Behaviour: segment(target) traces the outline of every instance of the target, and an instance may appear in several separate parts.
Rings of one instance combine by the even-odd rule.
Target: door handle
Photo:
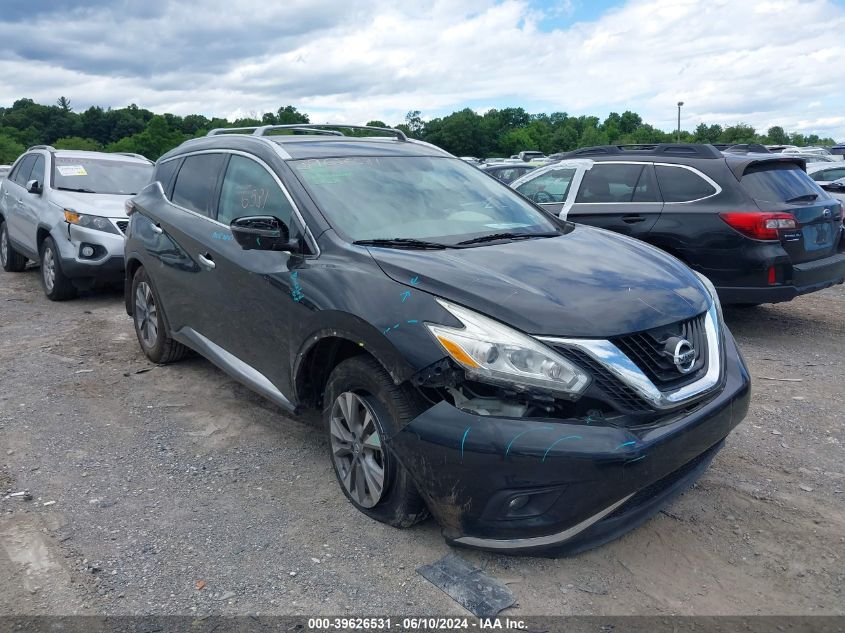
[[[215,269],[216,265],[212,258],[210,254],[206,253],[204,254],[198,254],[198,258],[201,263],[210,269]]]
[[[162,234],[163,230],[160,225],[156,223],[152,223],[151,226],[152,231],[157,234]]]
[[[622,217],[623,222],[631,224],[642,222],[646,220],[645,216],[639,215],[627,215]]]

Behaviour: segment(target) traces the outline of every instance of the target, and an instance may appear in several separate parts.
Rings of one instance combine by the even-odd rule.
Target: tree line
[[[290,104],[275,111],[233,120],[194,114],[179,116],[167,113],[157,114],[134,105],[116,109],[93,106],[81,112],[75,112],[69,99],[61,96],[54,105],[37,104],[31,99],[19,99],[9,108],[0,107],[0,163],[10,164],[31,145],[48,144],[57,148],[139,153],[154,160],[187,139],[205,135],[211,128],[222,127],[309,123],[309,116]],[[548,154],[589,146],[609,144],[640,144],[676,141],[676,132],[665,132],[645,122],[635,112],[611,113],[603,120],[594,116],[571,116],[564,112],[531,114],[520,108],[492,109],[481,115],[468,108],[449,115],[424,121],[419,110],[408,111],[403,121],[393,126],[412,137],[432,143],[456,155],[482,157],[509,156],[523,150],[538,150]],[[770,127],[764,134],[744,123],[728,126],[701,123],[693,131],[681,130],[680,142],[721,143],[753,143],[807,145],[832,145],[836,141],[813,134],[788,133],[780,126]],[[387,127],[383,121],[373,120],[366,124]]]

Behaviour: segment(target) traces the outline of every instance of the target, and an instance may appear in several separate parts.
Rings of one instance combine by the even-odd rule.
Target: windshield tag
[[[530,226],[529,224],[519,223],[514,222],[510,223],[502,222],[504,223],[495,223],[485,224],[484,226],[488,228],[495,229],[504,229],[525,228]]]
[[[56,167],[59,172],[61,176],[88,176],[87,172],[83,165],[60,165]]]

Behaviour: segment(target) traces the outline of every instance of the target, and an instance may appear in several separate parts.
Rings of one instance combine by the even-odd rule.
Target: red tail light
[[[797,225],[794,216],[788,213],[748,212],[728,212],[719,214],[722,220],[739,232],[752,238],[762,240],[779,240],[779,235],[778,231],[782,229],[795,229]]]

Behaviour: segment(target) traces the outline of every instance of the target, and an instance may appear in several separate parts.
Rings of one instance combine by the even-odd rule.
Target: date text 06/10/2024
[[[412,630],[506,630],[521,630],[525,628],[524,621],[507,618],[483,618],[475,619],[460,617],[407,617],[403,618],[377,617],[346,617],[338,618],[325,617],[321,618],[308,618],[308,630],[314,631],[360,630],[364,631],[391,630],[394,626],[398,629],[407,631]]]

